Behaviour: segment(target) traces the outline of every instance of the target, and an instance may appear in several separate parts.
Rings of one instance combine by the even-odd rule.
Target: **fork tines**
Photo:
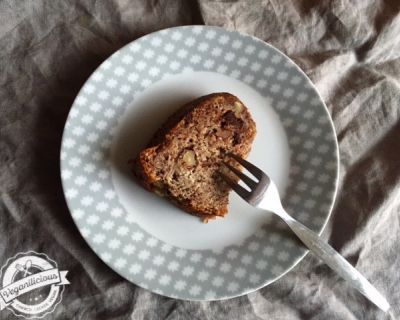
[[[227,175],[220,171],[219,172],[221,177],[238,195],[247,200],[251,194],[251,192],[247,190]],[[227,153],[226,155],[234,159],[245,168],[253,175],[259,180],[263,177],[263,172],[252,164],[236,155],[231,153]],[[239,178],[252,190],[256,188],[258,181],[255,181],[228,163],[223,161],[223,165],[226,167]]]

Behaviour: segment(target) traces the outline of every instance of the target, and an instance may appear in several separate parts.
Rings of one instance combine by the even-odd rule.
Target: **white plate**
[[[182,299],[199,300],[222,299],[248,293],[273,281],[291,269],[305,254],[286,227],[271,214],[254,209],[232,193],[230,199],[229,216],[203,225],[198,218],[184,213],[165,200],[147,192],[135,182],[128,163],[147,142],[155,131],[169,115],[184,103],[206,94],[225,91],[235,94],[247,105],[256,122],[258,132],[249,159],[271,176],[284,196],[285,207],[295,217],[315,231],[321,232],[329,216],[336,192],[338,173],[338,149],[333,125],[326,108],[309,79],[291,60],[270,45],[249,36],[215,27],[189,26],[168,29],[145,36],[122,48],[103,63],[88,80],[75,100],[65,127],[61,156],[62,180],[67,202],[78,228],[96,253],[115,271],[140,286],[161,294]]]

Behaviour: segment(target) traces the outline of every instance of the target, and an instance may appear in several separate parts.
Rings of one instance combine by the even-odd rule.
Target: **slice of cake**
[[[246,106],[234,95],[227,93],[213,93],[199,98],[184,105],[159,129],[146,148],[140,152],[134,162],[136,175],[145,188],[159,195],[167,197],[186,212],[201,216],[205,222],[218,216],[223,216],[227,214],[229,187],[221,179],[218,174],[222,161],[226,161],[224,153],[230,152],[246,158],[250,151],[256,132],[255,124]],[[237,167],[236,162],[230,163]]]

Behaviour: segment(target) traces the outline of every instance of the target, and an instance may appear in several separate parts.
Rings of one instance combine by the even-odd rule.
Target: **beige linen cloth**
[[[0,0],[0,265],[17,252],[31,250],[48,253],[64,270],[69,270],[71,285],[66,288],[62,302],[47,319],[342,319],[400,319],[400,39],[400,1],[364,0],[303,1],[275,0],[222,1],[200,0],[163,1],[115,0],[94,1],[28,0]],[[169,27],[187,24],[208,24],[245,32],[271,43],[297,62],[315,83],[327,105],[334,121],[340,148],[340,187],[332,217],[323,236],[354,265],[386,296],[393,307],[391,314],[384,314],[357,292],[351,288],[326,266],[310,254],[293,271],[269,286],[245,296],[220,302],[193,302],[179,301],[153,294],[126,281],[111,270],[90,250],[76,228],[66,207],[59,176],[59,152],[63,126],[74,98],[89,75],[102,61],[124,45],[147,33]],[[2,310],[0,319],[15,319],[9,311]]]

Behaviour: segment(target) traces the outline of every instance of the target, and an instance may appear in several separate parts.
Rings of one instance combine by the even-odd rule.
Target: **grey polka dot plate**
[[[228,217],[204,224],[197,218],[184,213],[165,200],[144,190],[135,182],[128,163],[169,115],[182,104],[204,94],[225,91],[237,95],[249,108],[256,122],[258,132],[249,159],[272,177],[282,194],[285,208],[297,219],[317,232],[322,231],[328,219],[336,193],[338,173],[338,149],[334,128],[326,107],[309,79],[290,59],[273,47],[253,37],[215,27],[201,26],[186,26],[163,30],[143,37],[125,46],[101,64],[84,85],[74,102],[65,126],[61,154],[61,172],[63,187],[69,209],[81,233],[95,252],[116,272],[139,286],[169,297],[191,300],[212,300],[229,298],[245,294],[267,285],[282,276],[297,264],[306,253],[283,223],[269,213],[252,208],[232,193]]]

